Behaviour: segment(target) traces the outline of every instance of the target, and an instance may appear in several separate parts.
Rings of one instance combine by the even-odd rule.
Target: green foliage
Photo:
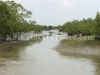
[[[96,39],[100,41],[100,13],[98,11],[95,18],[96,25],[95,29],[96,27],[96,33],[95,31],[96,35],[95,39]]]
[[[80,21],[76,20],[70,21],[72,22],[67,22],[62,26],[61,26],[58,28],[64,32],[66,32],[70,35],[78,34],[87,35],[91,35],[95,34],[95,27],[96,27],[95,23],[96,23],[94,19],[88,18],[89,19],[84,19]]]
[[[96,22],[96,34],[99,35],[100,35],[100,13],[98,12],[97,12],[95,20]]]
[[[43,30],[43,26],[39,25],[36,24],[36,21],[28,21],[30,22],[26,21],[26,18],[30,18],[32,14],[32,12],[27,10],[20,4],[15,3],[15,1],[8,1],[10,0],[7,1],[3,2],[5,1],[0,1],[0,37],[4,38],[8,35],[12,35],[12,37],[15,33],[19,35],[20,34],[23,32],[25,32],[34,31],[39,32]]]
[[[58,26],[54,26],[50,25],[48,26],[44,25],[43,28],[45,30],[49,30],[50,31],[51,30],[58,29]]]
[[[0,1],[0,35],[4,37],[4,36],[8,34],[12,34],[13,33],[12,29],[13,30],[10,24],[10,20],[11,16],[10,17],[11,13],[10,15],[9,9],[6,3],[2,1]]]
[[[91,46],[93,47],[100,46],[100,42],[97,40],[65,40],[67,39],[63,40],[60,42],[60,46],[61,44],[63,46],[64,44],[66,48],[68,46],[69,47],[73,47],[77,48],[78,47]]]
[[[61,31],[66,32],[70,35],[75,35],[80,36],[81,33],[84,37],[84,34],[86,36],[90,35],[94,35],[96,40],[97,38],[100,42],[100,14],[98,11],[95,18],[95,19],[90,18],[81,20],[80,21],[78,20],[72,20],[74,21],[64,23],[62,26],[58,26],[58,29]]]

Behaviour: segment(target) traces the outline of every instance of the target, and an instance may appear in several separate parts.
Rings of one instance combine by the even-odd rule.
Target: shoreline
[[[61,42],[56,48],[55,46],[55,50],[61,53],[65,53],[65,54],[69,53],[76,54],[89,55],[99,55],[100,57],[100,45],[93,45],[82,43],[84,42],[88,43],[85,41],[77,42],[73,41],[75,42],[71,41],[72,42],[68,41],[66,41],[62,44]]]
[[[26,37],[27,36],[29,38],[25,39],[21,39],[12,41],[14,40],[7,40],[0,43],[0,50],[3,49],[15,46],[15,45],[18,46],[18,44],[26,42],[32,40],[38,40],[38,38],[38,37],[42,37],[50,34],[49,31],[44,31],[41,33],[34,33],[33,31],[31,32],[26,33],[22,36]],[[37,39],[35,39],[33,38],[37,38]],[[30,35],[31,35],[31,36],[30,37]]]
[[[66,47],[65,50],[63,46],[63,48],[58,47],[60,48],[56,48],[55,50],[62,53],[71,53],[76,54],[89,55],[99,55],[100,57],[100,50],[98,49],[88,47],[80,48],[82,47],[78,48],[70,48]]]
[[[0,49],[8,48],[13,46],[16,45],[17,47],[17,44],[22,43],[24,42],[18,41],[5,41],[1,43],[0,44]]]

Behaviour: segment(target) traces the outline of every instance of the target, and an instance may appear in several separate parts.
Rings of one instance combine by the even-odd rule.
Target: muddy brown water
[[[1,50],[0,51],[0,75],[100,75],[100,57],[84,56],[78,55],[80,56],[78,56],[74,54],[62,54],[58,52],[53,49],[58,44],[60,40],[54,39],[51,38],[55,35],[55,34],[51,36],[47,36],[42,39],[43,40],[37,41],[31,41],[26,43],[20,44],[19,43],[19,47],[15,46],[14,47]]]

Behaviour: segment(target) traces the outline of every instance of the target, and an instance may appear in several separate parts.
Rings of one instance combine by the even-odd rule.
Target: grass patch
[[[78,46],[100,46],[100,42],[97,40],[65,40],[67,39],[63,40],[60,42],[60,45],[65,45],[65,43],[68,47],[68,45],[71,46],[75,47]]]

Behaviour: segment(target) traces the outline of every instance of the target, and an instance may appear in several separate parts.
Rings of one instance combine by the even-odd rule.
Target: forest
[[[0,1],[0,40],[4,40],[3,41],[7,38],[7,35],[9,35],[13,36],[15,34],[20,35],[23,31],[24,33],[27,32],[34,31],[36,33],[42,32],[44,30],[59,29],[59,31],[67,32],[68,34],[68,35],[72,36],[73,35],[78,35],[78,37],[80,33],[81,34],[84,36],[88,36],[92,35],[96,37],[95,38],[100,40],[100,14],[98,11],[95,18],[95,19],[90,18],[86,19],[83,18],[83,20],[75,20],[68,22],[64,23],[62,26],[58,25],[60,26],[56,26],[48,25],[50,26],[44,25],[40,25],[35,22],[37,21],[32,20],[34,21],[30,20],[28,22],[27,18],[31,19],[29,18],[32,16],[32,12],[26,9],[20,4],[19,4],[14,1]]]
[[[74,21],[64,23],[61,27],[59,24],[58,28],[60,31],[67,32],[69,36],[77,35],[78,37],[81,33],[82,36],[91,36],[91,35],[96,37],[94,38],[100,40],[100,14],[98,11],[95,17],[95,19],[90,18],[86,19],[83,18],[83,20],[72,20]]]
[[[25,9],[22,5],[17,3],[14,1],[8,1],[10,0],[3,2],[5,1],[2,1],[0,0],[0,40],[4,40],[3,41],[6,39],[7,35],[11,35],[12,36],[16,33],[18,35],[19,35],[23,32],[26,33],[24,32],[35,31],[33,32],[38,33],[42,31],[43,30],[50,30],[55,28],[57,27],[53,26],[49,25],[50,26],[36,24],[36,21],[32,21],[32,20],[27,21],[27,18],[31,19],[29,18],[32,16],[32,12],[27,10],[28,9]]]

